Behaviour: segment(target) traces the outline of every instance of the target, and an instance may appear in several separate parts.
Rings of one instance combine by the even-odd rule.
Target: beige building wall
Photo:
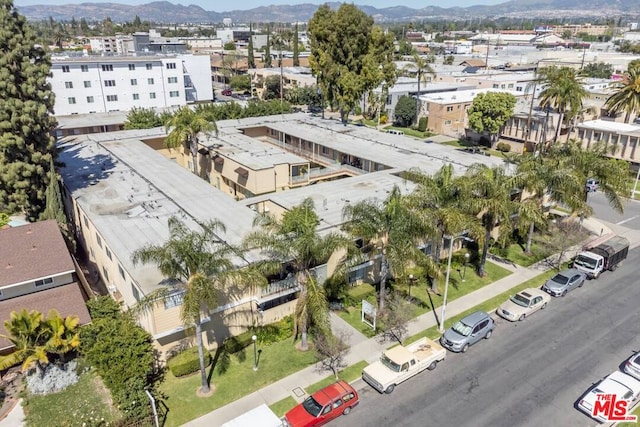
[[[463,103],[453,103],[447,104],[430,102],[426,102],[428,114],[428,128],[437,133],[449,136],[456,137],[464,133],[467,126],[467,111],[473,102]]]

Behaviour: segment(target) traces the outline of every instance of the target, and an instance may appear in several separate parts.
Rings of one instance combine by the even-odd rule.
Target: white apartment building
[[[134,47],[133,38],[130,36],[117,35],[115,36],[108,36],[90,37],[89,39],[91,51],[103,53],[123,55],[134,52]]]
[[[179,106],[198,101],[210,101],[213,97],[209,55],[185,55],[159,56],[122,56],[104,57],[52,58],[50,83],[56,96],[54,108],[55,115],[64,115],[119,111],[127,111],[135,107],[160,108]]]

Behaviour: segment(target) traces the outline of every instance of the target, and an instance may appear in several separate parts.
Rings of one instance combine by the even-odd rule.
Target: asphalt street
[[[575,408],[576,402],[591,385],[619,368],[623,361],[640,347],[640,291],[636,267],[640,261],[640,249],[629,252],[629,258],[614,272],[606,272],[597,280],[589,281],[563,298],[554,298],[546,309],[521,322],[511,323],[498,318],[497,327],[491,339],[482,341],[471,347],[466,354],[450,354],[434,371],[426,371],[398,386],[391,395],[381,394],[359,380],[361,403],[350,415],[342,417],[332,424],[338,426],[468,426],[473,427],[492,426],[549,426],[592,426],[597,424]]]
[[[624,205],[624,213],[620,214],[613,210],[610,206],[605,196],[600,192],[592,193],[590,192],[588,201],[594,211],[593,216],[599,219],[615,224],[623,225],[628,228],[636,229],[640,229],[640,201],[628,199]]]

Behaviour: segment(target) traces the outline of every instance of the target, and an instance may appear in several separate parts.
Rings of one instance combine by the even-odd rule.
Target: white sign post
[[[361,321],[366,324],[372,327],[375,332],[376,329],[376,324],[377,310],[372,304],[365,300],[362,301]]]

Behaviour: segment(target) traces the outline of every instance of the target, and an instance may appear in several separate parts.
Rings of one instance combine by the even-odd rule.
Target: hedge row
[[[200,369],[200,365],[197,347],[192,347],[173,357],[167,361],[168,368],[175,377],[181,377],[196,372]],[[212,360],[211,354],[206,349],[204,353],[205,361],[205,366],[209,366]]]

